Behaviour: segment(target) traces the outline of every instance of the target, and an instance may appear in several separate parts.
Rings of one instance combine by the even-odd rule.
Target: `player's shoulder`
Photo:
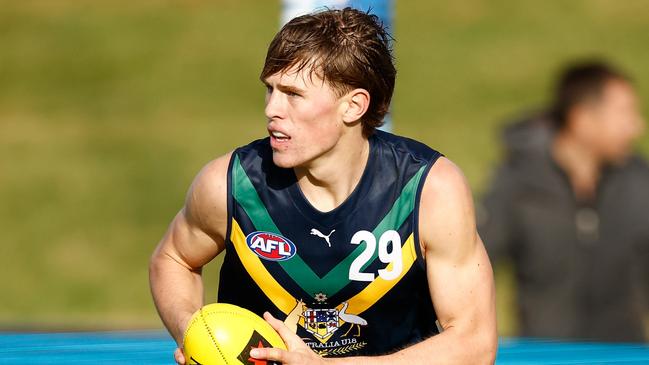
[[[198,228],[212,237],[224,237],[227,225],[227,173],[229,162],[231,158],[231,152],[207,162],[195,177],[187,193],[182,211],[183,216],[186,222],[190,225]]]
[[[422,220],[419,225],[420,239],[428,252],[462,252],[466,253],[476,243],[475,214],[472,194],[468,183],[461,169],[449,159],[441,157],[431,168],[427,176],[422,192],[420,203],[419,216]]]
[[[228,169],[233,152],[229,152],[208,162],[199,172],[192,183],[186,199],[186,207],[191,213],[200,215],[205,214],[212,210],[224,210],[227,202],[227,177]]]
[[[210,161],[204,165],[195,178],[194,185],[200,185],[201,188],[207,188],[216,186],[219,186],[218,182],[226,178],[228,169],[233,154],[233,150]]]
[[[430,162],[434,162],[443,155],[440,152],[421,142],[404,136],[397,135],[379,130],[377,130],[372,136],[377,142],[389,147],[394,152],[403,154],[407,154],[418,160],[424,160]]]
[[[272,151],[269,144],[268,137],[250,142],[249,144],[239,147],[221,156],[214,159],[206,164],[197,175],[192,184],[189,197],[196,201],[219,202],[218,206],[227,204],[228,175],[234,164],[248,164],[257,159],[262,160],[268,160],[268,156],[272,156]],[[197,205],[200,209],[203,205]]]
[[[424,191],[427,191],[431,195],[436,195],[440,194],[445,195],[451,194],[454,195],[463,194],[461,195],[470,194],[469,186],[466,178],[461,168],[448,158],[441,156],[431,168],[427,176]]]
[[[469,226],[475,226],[473,218],[474,212],[473,196],[467,180],[461,169],[453,162],[447,158],[441,156],[431,168],[428,173],[425,180],[420,199],[420,216],[426,216],[440,224],[444,224],[450,220],[456,222],[464,221]],[[435,226],[431,224],[431,229]]]

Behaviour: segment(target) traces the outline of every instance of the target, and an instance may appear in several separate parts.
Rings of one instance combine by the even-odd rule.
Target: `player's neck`
[[[317,209],[324,212],[333,210],[345,201],[352,193],[360,181],[366,167],[369,156],[369,141],[365,138],[360,139],[347,136],[353,138],[348,138],[328,153],[311,162],[308,166],[294,168],[298,183],[304,195],[311,204]]]

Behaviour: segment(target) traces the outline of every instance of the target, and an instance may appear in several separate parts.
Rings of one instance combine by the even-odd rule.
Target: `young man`
[[[150,274],[152,293],[163,322],[180,345],[190,315],[202,305],[201,267],[225,249],[226,253],[220,276],[219,301],[240,305],[264,316],[285,340],[289,350],[257,349],[249,354],[254,358],[291,364],[346,363],[424,364],[439,363],[483,364],[493,362],[497,343],[492,270],[481,240],[476,233],[471,193],[460,170],[437,152],[420,143],[375,130],[388,110],[396,73],[389,48],[389,37],[373,16],[348,8],[315,13],[296,18],[282,28],[270,45],[261,78],[267,89],[265,110],[269,137],[249,144],[209,163],[197,176],[188,193],[185,207],[178,213],[151,259]],[[179,348],[175,359],[181,364],[185,360]]]
[[[490,255],[495,262],[507,257],[513,260],[517,281],[521,335],[525,336],[636,342],[644,341],[643,316],[649,315],[649,307],[640,297],[649,298],[649,170],[644,160],[632,154],[632,143],[643,134],[644,123],[633,86],[623,74],[605,63],[590,61],[569,65],[558,80],[551,114],[529,118],[508,128],[506,134],[507,158],[500,168],[484,201],[486,218],[480,226],[480,232],[485,238]]]

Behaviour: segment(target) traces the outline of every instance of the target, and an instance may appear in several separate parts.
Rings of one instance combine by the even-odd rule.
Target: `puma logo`
[[[330,237],[335,231],[335,229],[331,231],[328,235],[325,235],[318,230],[314,228],[310,231],[311,236],[312,235],[314,235],[324,239],[327,243],[329,248],[330,246],[331,248]]]

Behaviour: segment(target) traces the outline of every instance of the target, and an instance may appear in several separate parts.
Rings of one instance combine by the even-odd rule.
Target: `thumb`
[[[186,362],[184,355],[184,354],[181,348],[177,348],[174,353],[174,357],[177,364],[184,365]]]

